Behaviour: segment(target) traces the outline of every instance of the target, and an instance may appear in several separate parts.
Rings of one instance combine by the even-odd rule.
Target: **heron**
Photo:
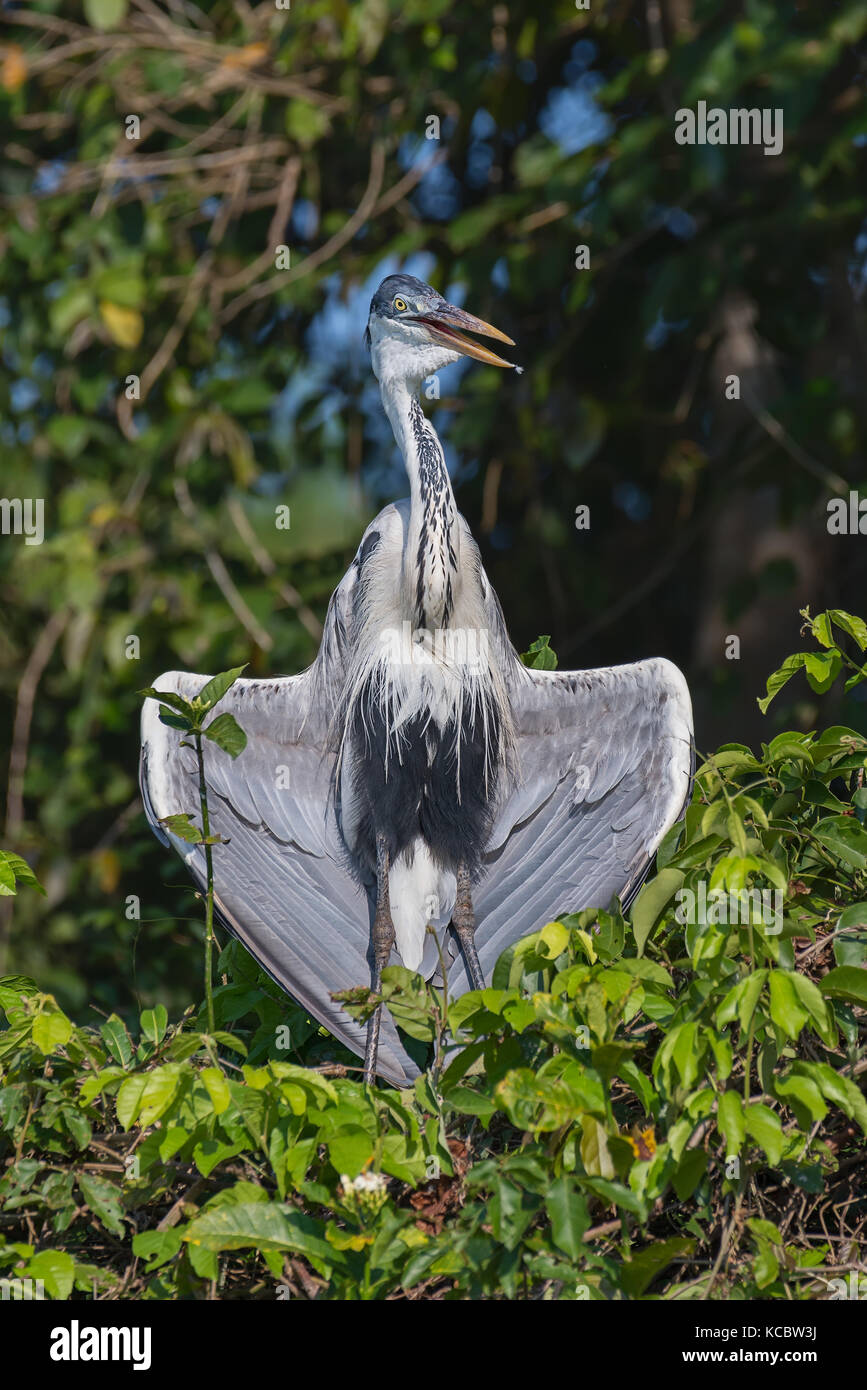
[[[505,333],[454,304],[415,276],[388,275],[372,298],[365,337],[383,405],[405,464],[411,496],[386,506],[367,527],[352,563],[330,599],[318,655],[301,675],[237,680],[221,703],[247,733],[247,746],[236,759],[209,743],[204,758],[211,828],[224,839],[213,856],[216,915],[278,984],[363,1060],[363,1080],[410,1085],[420,1070],[389,1014],[377,1007],[365,1026],[349,1016],[332,995],[367,982],[378,998],[386,965],[395,964],[447,986],[449,999],[485,986],[502,951],[566,912],[630,903],[650,870],[656,850],[689,801],[693,764],[692,712],[686,680],[675,665],[661,657],[608,668],[572,671],[532,669],[520,661],[467,521],[458,510],[439,437],[420,403],[422,382],[464,356],[505,370],[514,366],[487,344],[515,346]],[[147,700],[142,717],[141,783],[146,814],[154,833],[183,857],[200,888],[206,883],[204,851],[169,832],[162,819],[196,806],[197,766],[191,752]],[[154,687],[192,700],[209,677],[175,670],[159,677]]]

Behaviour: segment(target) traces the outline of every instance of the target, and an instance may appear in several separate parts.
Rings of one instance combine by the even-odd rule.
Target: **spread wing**
[[[211,829],[229,842],[213,847],[215,902],[220,918],[272,977],[354,1052],[364,1055],[365,1031],[331,1000],[331,992],[369,982],[371,906],[365,889],[349,874],[330,793],[335,756],[329,740],[330,696],[341,686],[343,647],[358,567],[353,567],[332,597],[320,654],[313,666],[299,676],[268,680],[238,680],[221,702],[216,713],[231,712],[247,735],[247,746],[236,760],[205,739],[205,768]],[[180,748],[181,734],[160,722],[157,701],[148,699],[142,713],[141,786],[147,817],[156,835],[183,857],[200,888],[206,885],[204,851],[169,833],[160,818],[189,811],[200,824],[197,772],[193,750]],[[417,1074],[386,1011],[383,1018],[378,1071],[395,1084],[405,1084]],[[190,699],[200,691],[208,676],[172,671],[160,677],[154,686]]]
[[[628,903],[647,874],[660,840],[681,815],[690,794],[694,762],[691,703],[684,676],[668,660],[656,659],[618,667],[580,672],[527,671],[513,656],[510,668],[511,698],[517,738],[517,779],[500,806],[484,859],[486,870],[474,893],[477,951],[487,980],[498,957],[509,945],[561,914],[607,905],[615,894]],[[449,992],[459,994],[471,987],[462,955],[449,968]]]
[[[678,818],[689,796],[692,771],[692,716],[686,683],[677,668],[661,659],[597,671],[552,673],[526,670],[513,652],[496,598],[479,566],[479,575],[515,724],[517,776],[500,803],[486,854],[484,876],[474,892],[477,950],[487,979],[505,947],[562,913],[607,905],[614,894],[627,901],[641,883],[664,834]],[[359,573],[382,528],[400,520],[399,508],[389,507],[370,526],[354,563],[332,598],[319,655],[310,670],[294,678],[237,681],[217,708],[232,713],[247,735],[247,747],[235,760],[206,740],[205,769],[212,829],[228,842],[214,847],[215,900],[220,918],[276,981],[357,1054],[364,1055],[365,1032],[331,998],[331,992],[369,981],[372,896],[349,872],[335,815],[333,789],[335,757],[329,726],[345,683],[347,646]],[[200,887],[205,885],[204,851],[169,833],[160,819],[184,811],[198,816],[197,775],[193,751],[180,748],[181,734],[159,722],[157,702],[148,699],[142,717],[141,785],[147,816],[157,836],[183,856]],[[387,1012],[383,1015],[378,1071],[399,1086],[418,1074]],[[159,678],[155,687],[193,698],[208,677],[174,671]],[[448,971],[452,997],[471,987],[460,954]]]

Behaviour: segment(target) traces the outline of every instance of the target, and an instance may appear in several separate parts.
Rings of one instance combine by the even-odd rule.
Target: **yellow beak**
[[[451,304],[443,303],[440,307],[415,317],[415,321],[424,324],[428,329],[432,340],[457,352],[488,364],[505,368],[511,368],[515,365],[507,361],[483,345],[463,336],[462,330],[496,339],[509,345],[514,345],[514,340],[487,322]]]

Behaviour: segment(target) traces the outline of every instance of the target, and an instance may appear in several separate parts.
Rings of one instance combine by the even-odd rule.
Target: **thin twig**
[[[273,645],[273,640],[251,611],[234,584],[222,559],[213,547],[205,544],[203,552],[212,576],[238,619],[251,638],[262,650],[269,651]],[[177,500],[186,517],[200,531],[198,510],[192,498],[185,478],[179,474],[175,476],[174,489]]]
[[[24,668],[18,688],[9,765],[5,825],[5,835],[8,844],[13,848],[18,841],[23,821],[23,797],[34,703],[41,677],[69,620],[70,610],[64,604],[50,616],[39,635]],[[5,958],[11,927],[14,900],[11,896],[0,899],[0,971],[5,967]]]
[[[228,303],[221,312],[220,321],[225,323],[232,319],[248,305],[272,293],[276,285],[282,287],[308,274],[333,257],[355,234],[372,213],[376,204],[385,170],[385,151],[382,142],[375,141],[372,148],[368,182],[363,196],[356,210],[338,231],[322,246],[308,256],[297,266],[287,271],[278,272],[263,282],[251,287]]]
[[[263,573],[270,577],[275,576],[277,567],[271,556],[259,542],[238,499],[233,496],[228,499],[227,509],[241,539],[248,548],[253,559]],[[304,601],[297,589],[281,579],[276,579],[275,586],[278,592],[287,604],[294,609],[300,621],[314,640],[319,641],[322,636],[323,628],[315,614]]]

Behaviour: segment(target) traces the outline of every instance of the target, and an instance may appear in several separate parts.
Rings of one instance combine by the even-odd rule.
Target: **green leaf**
[[[813,1080],[806,1076],[795,1074],[774,1079],[774,1091],[783,1101],[799,1103],[806,1108],[812,1122],[821,1121],[829,1111],[823,1099],[819,1088]]]
[[[203,731],[204,735],[234,759],[247,747],[247,737],[231,713],[223,713],[214,718]]]
[[[0,1005],[5,1011],[20,1009],[22,1005],[22,997],[28,998],[40,992],[34,981],[27,977],[16,975],[0,976]]]
[[[216,1281],[219,1275],[219,1259],[217,1253],[200,1246],[192,1244],[188,1247],[190,1263],[197,1276],[201,1278]],[[275,1252],[263,1252],[263,1257],[272,1256]]]
[[[73,1024],[61,1010],[44,1011],[36,1017],[33,1024],[32,1035],[34,1043],[45,1056],[69,1041],[73,1032]]]
[[[647,1205],[640,1195],[632,1191],[619,1182],[596,1176],[590,1176],[579,1179],[581,1187],[592,1192],[603,1200],[638,1216],[642,1224],[647,1218]]]
[[[330,1161],[338,1174],[355,1178],[368,1166],[374,1156],[376,1139],[367,1130],[357,1125],[347,1125],[329,1139],[327,1144]]]
[[[401,966],[386,966],[382,973],[382,995],[396,1024],[411,1037],[423,1041],[432,1041],[435,1035],[435,1024],[431,1009],[431,1003],[426,984],[422,976]]]
[[[867,1135],[867,1100],[856,1083],[849,1078],[839,1074],[827,1063],[810,1063],[804,1064],[804,1070],[808,1070],[810,1076],[815,1078],[824,1096],[839,1107],[847,1117],[856,1121]]]
[[[245,1058],[248,1050],[246,1044],[236,1035],[224,1030],[216,1029],[212,1036],[217,1043],[230,1049]]]
[[[96,1175],[79,1172],[77,1179],[78,1187],[88,1206],[104,1227],[118,1237],[122,1237],[125,1231],[121,1209],[121,1192],[113,1183]]]
[[[770,1012],[772,1021],[793,1040],[798,1038],[809,1017],[809,1013],[800,1000],[791,973],[775,970],[769,975]]]
[[[299,97],[288,101],[285,113],[285,123],[286,133],[304,150],[311,149],[328,130],[330,124],[328,115],[318,106]]]
[[[248,379],[231,383],[225,391],[220,390],[220,404],[228,414],[234,416],[248,414],[268,414],[273,406],[273,393],[267,381],[254,379]]]
[[[27,1263],[27,1277],[44,1281],[45,1289],[53,1300],[67,1300],[72,1292],[75,1272],[75,1263],[73,1257],[65,1252],[54,1250],[45,1250],[37,1253]]]
[[[194,726],[192,722],[185,716],[174,713],[165,706],[161,706],[159,710],[158,717],[160,722],[167,726],[183,732],[190,732]]]
[[[549,1186],[545,1198],[545,1205],[551,1223],[552,1237],[556,1245],[573,1260],[578,1260],[583,1248],[583,1237],[590,1224],[590,1217],[586,1199],[576,1188],[573,1180],[565,1175],[553,1181]]]
[[[58,337],[65,339],[74,326],[91,315],[95,307],[92,293],[89,286],[80,283],[69,285],[51,304],[49,310],[49,320],[52,331]]]
[[[590,1176],[610,1179],[616,1175],[608,1143],[608,1135],[604,1124],[593,1114],[583,1114],[581,1118],[582,1137],[580,1144],[581,1159],[585,1170]]]
[[[64,1124],[80,1150],[89,1146],[92,1135],[91,1127],[86,1117],[81,1110],[72,1105],[63,1105],[61,1112]]]
[[[247,1145],[242,1142],[230,1144],[214,1139],[205,1139],[196,1144],[193,1150],[192,1158],[198,1170],[202,1176],[207,1178],[218,1165],[244,1151]]]
[[[143,1011],[140,1016],[140,1029],[143,1037],[156,1046],[160,1043],[166,1032],[168,1017],[165,1005],[159,1004],[153,1008]]]
[[[677,1169],[672,1178],[672,1183],[679,1201],[684,1202],[690,1198],[707,1171],[708,1161],[708,1155],[702,1148],[696,1147],[685,1152]]]
[[[14,896],[16,892],[16,884],[15,875],[12,866],[6,861],[5,857],[0,857],[0,896]]]
[[[761,1240],[757,1241],[758,1250],[755,1258],[753,1270],[756,1283],[759,1288],[765,1288],[776,1280],[779,1273],[779,1263],[772,1247],[768,1242]]]
[[[147,1075],[134,1075],[127,1078],[122,1084],[118,1092],[115,1103],[118,1120],[125,1130],[129,1129],[137,1116],[140,1108],[142,1097],[148,1079]]]
[[[228,1084],[223,1071],[216,1067],[209,1067],[202,1070],[199,1074],[211,1100],[216,1114],[221,1114],[230,1106],[231,1096]]]
[[[138,1122],[143,1128],[151,1124],[164,1113],[174,1096],[179,1081],[180,1063],[168,1063],[147,1074],[145,1086],[141,1095]]]
[[[532,643],[526,652],[521,654],[521,660],[528,668],[543,670],[557,670],[557,656],[549,646],[550,638],[549,634],[539,637]]]
[[[639,958],[643,955],[645,945],[663,911],[677,890],[682,886],[685,876],[682,870],[672,867],[666,867],[644,885],[636,898],[631,910],[631,919]]]
[[[569,944],[570,936],[569,930],[558,921],[553,921],[546,924],[539,933],[540,944],[544,946],[549,958],[553,961],[566,950]]]
[[[320,1223],[299,1212],[286,1213],[282,1206],[270,1202],[254,1202],[206,1210],[193,1219],[184,1234],[185,1241],[214,1250],[254,1248],[260,1250],[293,1250],[307,1257],[321,1273],[333,1266],[346,1266],[346,1258],[325,1241]]]
[[[813,831],[817,839],[847,864],[859,870],[867,869],[867,832],[854,817],[840,816],[832,816],[824,819],[817,823]]]
[[[139,1233],[132,1238],[132,1249],[134,1254],[148,1262],[146,1272],[150,1272],[176,1256],[181,1248],[183,1237],[183,1227],[172,1227],[164,1230],[152,1230]]]
[[[188,843],[198,844],[203,842],[203,834],[200,828],[192,822],[191,813],[176,813],[159,819],[161,824],[165,825],[169,832]]]
[[[791,978],[802,1005],[806,1008],[816,1032],[827,1046],[836,1047],[838,1034],[832,1010],[823,998],[820,990],[814,982],[807,977],[797,972],[793,972]]]
[[[730,1022],[737,1016],[741,1030],[745,1033],[748,1029],[769,973],[767,969],[762,968],[753,972],[738,983],[725,997],[717,1010],[716,1019],[717,1025],[721,1027]]]
[[[633,1299],[638,1299],[671,1261],[679,1256],[692,1253],[695,1247],[695,1241],[687,1238],[673,1238],[665,1241],[658,1241],[646,1247],[624,1262],[621,1271],[621,1283],[628,1296]]]
[[[771,1221],[761,1218],[749,1218],[746,1223],[749,1228],[759,1239],[763,1239],[779,1246],[783,1245],[783,1238],[779,1227]]]
[[[818,988],[825,997],[842,999],[867,1008],[867,969],[858,966],[844,965],[831,970],[822,979]]]
[[[867,647],[867,624],[860,617],[854,616],[842,610],[830,609],[827,615],[833,622],[855,640],[860,650],[864,651]]]
[[[101,31],[117,29],[126,17],[128,6],[128,0],[84,0],[84,14],[90,26]]]
[[[589,1112],[604,1113],[604,1097],[599,1079],[588,1069],[574,1062],[562,1076],[541,1075],[526,1067],[512,1069],[496,1084],[494,1095],[498,1106],[506,1111],[519,1128],[540,1132],[552,1130]],[[449,1093],[449,1103],[454,1104],[455,1091]]]
[[[807,658],[807,653],[796,653],[787,657],[779,668],[767,678],[766,696],[757,700],[761,713],[766,713],[771,701],[796,673],[800,669],[805,665]]]
[[[125,1073],[121,1066],[108,1066],[95,1073],[89,1073],[81,1085],[79,1096],[80,1102],[84,1105],[88,1104],[98,1095],[102,1093],[106,1086],[124,1077]]]
[[[41,895],[45,896],[45,890],[39,881],[28,863],[20,855],[7,851],[0,851],[0,895],[8,896],[15,892],[17,883],[25,884],[36,888]]]
[[[125,1026],[123,1022],[116,1014],[112,1014],[100,1027],[100,1033],[107,1050],[112,1058],[123,1067],[127,1066],[133,1057],[133,1045]]]
[[[772,1165],[779,1163],[783,1151],[784,1137],[779,1117],[767,1106],[760,1103],[746,1105],[743,1113],[746,1130],[764,1151]]]
[[[477,1116],[486,1126],[490,1118],[497,1110],[495,1103],[483,1092],[474,1090],[466,1086],[456,1086],[449,1090],[447,1097],[447,1102],[450,1108],[460,1114],[468,1114]]]
[[[243,665],[223,672],[211,678],[202,688],[197,698],[200,706],[209,711],[220,701],[246,668],[247,662]]]
[[[837,677],[842,667],[842,658],[837,649],[831,651],[807,654],[805,660],[805,670],[809,686],[817,693],[826,693]]]
[[[669,1035],[672,1040],[671,1054],[681,1078],[683,1086],[688,1090],[699,1077],[701,1061],[705,1051],[705,1039],[701,1036],[698,1023],[691,1021],[680,1025]]]
[[[720,1098],[717,1119],[718,1127],[725,1139],[727,1155],[733,1156],[739,1153],[743,1145],[746,1133],[743,1104],[738,1093],[732,1090],[726,1090]]]
[[[195,723],[195,712],[190,702],[173,692],[158,690],[152,687],[148,687],[137,691],[141,697],[156,699],[184,717],[188,724]]]

